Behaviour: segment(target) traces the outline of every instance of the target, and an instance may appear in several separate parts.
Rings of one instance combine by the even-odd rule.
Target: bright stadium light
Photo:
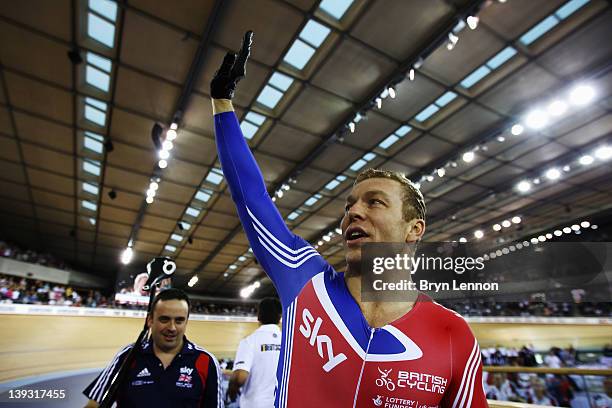
[[[581,227],[586,229],[590,227],[590,222],[586,221],[582,221],[580,224]]]
[[[584,155],[580,157],[579,162],[581,165],[585,166],[589,165],[593,163],[594,159],[592,156],[588,155]]]
[[[462,158],[464,162],[469,163],[473,161],[475,157],[475,155],[473,151],[468,151],[463,154]]]
[[[477,239],[479,239],[483,238],[484,234],[482,230],[476,230],[474,233],[474,237]]]
[[[511,223],[517,224],[521,223],[522,220],[521,217],[517,216],[514,216],[511,221],[513,222]]]
[[[601,160],[607,160],[611,158],[612,156],[612,147],[608,146],[603,146],[599,148],[594,153],[597,158]]]
[[[595,91],[591,86],[582,84],[577,86],[571,90],[570,95],[570,100],[572,104],[579,106],[583,106],[589,103],[594,99],[595,95]]]
[[[500,224],[494,224],[493,227],[492,227],[495,232],[496,230],[496,232],[501,230],[502,228]]]
[[[563,101],[559,100],[555,100],[549,105],[547,109],[548,113],[552,116],[560,116],[564,114],[567,110],[568,108],[568,104]]]
[[[517,136],[523,133],[524,129],[524,127],[520,124],[516,124],[512,126],[511,131],[512,135]]]
[[[537,109],[528,113],[525,119],[525,124],[531,128],[536,130],[544,128],[548,123],[548,115],[542,110]]]
[[[551,180],[556,180],[561,176],[561,172],[556,168],[552,168],[548,170],[547,170],[545,174],[548,179]]]
[[[479,21],[479,17],[471,15],[467,17],[466,21],[469,28],[473,30],[477,28]]]
[[[161,169],[162,169],[166,168],[168,164],[167,161],[162,159],[163,160],[159,160],[158,165]]]
[[[133,257],[133,250],[132,248],[128,246],[123,252],[121,256],[121,262],[126,265],[130,263]]]
[[[166,141],[172,141],[176,139],[177,135],[177,134],[176,130],[172,129],[171,129],[166,132]]]
[[[507,228],[511,226],[511,222],[509,220],[505,220],[502,222],[502,226],[505,228]]]
[[[519,191],[520,192],[524,193],[530,190],[531,188],[531,183],[525,180],[522,181],[517,184],[517,188]]]

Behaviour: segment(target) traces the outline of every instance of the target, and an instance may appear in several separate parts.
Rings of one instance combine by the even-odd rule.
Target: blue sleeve
[[[234,112],[224,112],[214,115],[216,143],[223,172],[228,184],[244,229],[254,253],[263,268],[274,284],[284,305],[291,303],[305,284],[315,275],[329,266],[322,256],[306,241],[289,230],[281,215],[268,194],[263,177],[251,152],[243,136],[237,119]]]

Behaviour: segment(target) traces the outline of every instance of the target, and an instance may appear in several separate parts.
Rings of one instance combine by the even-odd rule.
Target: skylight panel
[[[358,159],[357,161],[353,163],[350,167],[350,170],[356,172],[366,165],[367,163],[368,162],[363,159]]]
[[[177,246],[169,245],[165,245],[164,249],[170,252],[175,252],[177,248],[175,247]]]
[[[181,235],[175,234],[171,234],[170,239],[175,241],[182,242],[183,238]]]
[[[488,67],[483,65],[470,74],[461,81],[460,85],[465,88],[468,89],[488,75],[492,71]]]
[[[339,175],[326,184],[324,188],[331,191],[335,189],[339,184],[346,180],[346,176],[343,175]]]
[[[435,103],[437,106],[441,108],[445,106],[457,97],[456,93],[452,92],[453,91],[448,91],[436,100]]]
[[[89,105],[85,105],[84,115],[86,119],[102,127],[106,126],[105,125],[106,119],[106,114],[103,112]]]
[[[251,111],[246,114],[245,119],[259,126],[263,124],[265,122],[266,118],[266,117],[257,113]]]
[[[394,132],[396,136],[402,137],[404,136],[412,130],[412,128],[411,127],[407,125],[403,125]]]
[[[281,92],[268,85],[266,85],[258,97],[256,101],[271,109],[274,109],[282,97],[283,95]]]
[[[436,105],[432,104],[431,104],[420,112],[420,113],[416,115],[415,119],[420,122],[424,122],[426,120],[438,111],[439,109]]]
[[[287,216],[287,219],[291,221],[292,221],[296,219],[302,214],[302,211],[300,210],[295,210]]]
[[[106,103],[96,99],[89,97],[85,97],[85,103],[89,105],[93,106],[101,110],[106,111],[107,109],[107,105]]]
[[[89,8],[94,11],[110,20],[114,22],[116,21],[117,13],[117,5],[115,1],[105,0],[89,0]]]
[[[97,187],[96,185],[89,183],[83,182],[82,185],[82,190],[93,195],[98,195],[99,191],[98,185]]]
[[[309,45],[298,39],[296,39],[287,53],[283,60],[296,68],[300,70],[304,68],[315,52],[315,49]]]
[[[387,149],[399,140],[399,136],[398,138],[395,134],[393,134],[389,136],[381,142],[380,142],[378,146],[384,149]]]
[[[283,91],[286,91],[294,81],[292,77],[276,72],[270,77],[269,84],[270,84],[279,89]]]
[[[186,211],[186,214],[192,217],[197,218],[199,215],[201,211],[197,209],[192,207],[188,207]]]
[[[86,59],[88,64],[92,65],[107,73],[110,73],[112,69],[112,63],[110,59],[106,58],[94,53],[88,51],[86,54]]]
[[[95,226],[96,224],[96,219],[94,218],[90,218],[92,217],[88,218],[89,221],[92,226]]]
[[[522,36],[520,38],[520,42],[525,45],[529,45],[549,31],[558,24],[559,20],[553,15],[551,15],[539,23]]]
[[[348,9],[352,4],[354,0],[322,0],[319,6],[320,10],[321,9],[336,19],[340,20]]]
[[[211,198],[212,194],[213,193],[207,190],[199,190],[196,194],[194,198],[199,201],[204,202],[206,202]]]
[[[104,139],[102,136],[85,130],[84,142],[83,147],[97,154],[102,154],[104,146],[102,142]]]
[[[182,227],[183,230],[187,231],[191,228],[191,224],[184,221],[180,221],[179,223]]]
[[[369,162],[369,161],[373,160],[376,156],[376,154],[371,152],[367,152],[363,157],[363,159]]]
[[[507,61],[514,56],[518,52],[512,47],[508,46],[493,57],[485,64],[492,70],[496,69]]]
[[[96,176],[99,176],[101,171],[100,170],[100,166],[98,162],[96,162],[88,160],[84,160],[82,166],[84,171],[88,173],[92,174]]]
[[[565,19],[589,2],[589,0],[571,0],[561,7],[556,11],[555,15],[562,20]]]
[[[311,197],[306,200],[304,204],[307,206],[312,206],[322,198],[322,195],[317,193],[318,194],[315,194]]]
[[[86,200],[82,200],[81,203],[82,207],[88,210],[93,211],[95,212],[97,209],[97,205],[93,202]]]
[[[240,125],[243,134],[246,139],[252,139],[259,129],[258,127],[247,121],[242,121]]]
[[[93,39],[110,48],[114,48],[115,27],[113,24],[94,14],[90,12],[88,15],[88,29],[87,34]]]
[[[331,31],[329,28],[313,20],[309,20],[302,30],[299,36],[301,39],[307,42],[314,47],[317,48],[320,46],[327,37]]]
[[[109,92],[110,82],[110,76],[98,69],[92,66],[88,65],[86,67],[86,82],[91,85],[105,92]]]
[[[206,181],[216,185],[220,184],[223,180],[223,175],[222,171],[216,168],[212,168],[206,177]]]

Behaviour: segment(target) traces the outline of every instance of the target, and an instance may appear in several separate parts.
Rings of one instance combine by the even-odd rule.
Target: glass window
[[[291,65],[300,70],[304,68],[315,52],[315,49],[310,46],[302,41],[298,39],[296,39],[284,58],[284,60]]]

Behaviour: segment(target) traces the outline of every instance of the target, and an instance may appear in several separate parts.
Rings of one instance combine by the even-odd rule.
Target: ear
[[[425,231],[425,221],[422,219],[412,219],[408,224],[408,226],[405,241],[406,243],[416,242],[420,241]]]
[[[147,317],[146,324],[147,322],[147,327],[150,328],[151,328],[151,326],[153,322],[153,318],[151,314],[150,313]]]

